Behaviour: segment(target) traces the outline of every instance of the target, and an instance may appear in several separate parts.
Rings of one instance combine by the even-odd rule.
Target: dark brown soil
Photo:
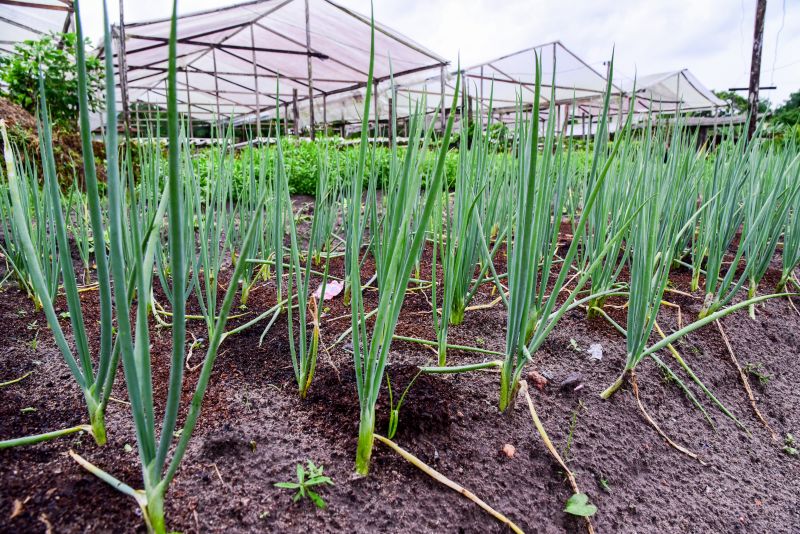
[[[587,320],[583,309],[567,314],[528,367],[553,378],[545,390],[530,388],[541,419],[556,447],[562,451],[582,488],[600,509],[593,519],[597,532],[705,533],[710,532],[800,532],[800,460],[781,451],[786,433],[800,436],[800,365],[800,318],[785,298],[758,307],[755,322],[742,311],[723,321],[741,365],[759,364],[768,381],[751,380],[762,413],[780,436],[776,442],[756,419],[717,329],[712,325],[683,339],[676,346],[693,370],[750,431],[748,436],[706,399],[665,350],[661,355],[699,397],[713,420],[713,428],[687,397],[649,358],[637,370],[642,402],[668,436],[701,456],[705,466],[674,450],[643,420],[628,386],[607,402],[598,396],[617,377],[624,364],[625,339],[602,319]],[[343,344],[322,353],[308,399],[300,402],[291,366],[285,317],[280,319],[259,344],[262,325],[243,332],[223,344],[194,437],[167,499],[168,527],[181,532],[504,532],[508,530],[462,496],[435,482],[377,442],[369,477],[352,476],[359,414],[351,356]],[[491,371],[460,375],[420,377],[410,391],[401,412],[396,442],[515,521],[526,532],[585,532],[585,523],[562,512],[570,491],[563,473],[545,450],[523,401],[508,416],[497,413],[499,375]],[[144,532],[135,502],[81,469],[66,453],[70,448],[136,488],[142,485],[128,405],[114,401],[107,412],[109,444],[98,448],[86,434],[0,452],[0,532]],[[42,317],[13,285],[5,285],[0,296],[0,382],[34,372],[17,384],[0,388],[0,439],[63,428],[87,421],[83,401]],[[503,351],[505,314],[501,306],[468,313],[462,325],[450,328],[450,342]],[[323,466],[336,485],[321,490],[329,508],[320,511],[308,502],[292,503],[290,492],[273,487],[275,482],[294,480],[296,464],[310,459]],[[414,375],[416,366],[433,360],[435,354],[417,344],[395,342],[387,370],[397,395]],[[416,291],[408,295],[398,334],[434,339],[428,296]],[[159,402],[163,402],[170,352],[170,331],[153,328],[153,365]],[[321,336],[329,346],[350,323],[340,297],[329,303]],[[273,282],[254,288],[247,310],[256,314],[276,302]],[[684,324],[696,316],[702,300],[668,292],[666,299],[680,305]],[[572,372],[581,372],[584,388],[562,392],[557,384]],[[677,329],[677,309],[663,307],[658,321],[665,330]],[[389,400],[384,390],[379,406],[378,433],[386,433]],[[96,294],[84,293],[88,323],[97,323]],[[449,351],[450,364],[481,361],[480,355]],[[672,280],[675,288],[688,292],[689,273],[678,271]],[[188,400],[200,370],[188,370],[184,398]],[[586,351],[591,343],[602,344],[603,360],[590,360]],[[123,402],[126,396],[120,372],[113,396]],[[487,284],[473,304],[488,303],[493,297]],[[205,338],[203,324],[192,322],[191,333]],[[517,448],[511,459],[500,451],[507,443]],[[376,304],[375,292],[365,292],[367,308]],[[624,323],[624,312],[609,307],[612,317]],[[341,275],[341,258],[333,263],[331,273]],[[505,257],[499,256],[498,270],[504,270]],[[763,287],[775,285],[772,272]]]

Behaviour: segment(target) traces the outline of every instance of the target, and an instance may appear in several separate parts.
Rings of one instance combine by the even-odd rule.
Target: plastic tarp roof
[[[62,32],[70,28],[72,20],[73,6],[71,0],[0,0],[0,54],[12,52],[15,44],[26,40],[36,40],[51,32]]]
[[[540,58],[542,66],[541,106],[544,118],[554,91],[555,104],[567,107],[574,103],[591,102],[601,97],[606,87],[605,75],[597,71],[570,50],[559,41],[555,41],[522,50],[461,70],[463,77],[462,82],[469,90],[475,111],[479,108],[486,116],[491,102],[495,118],[510,118],[513,122],[513,113],[519,99],[523,105],[530,107],[534,99],[536,56]],[[442,93],[442,78],[438,75],[419,80],[396,80],[393,97],[398,118],[408,116],[425,94],[426,112],[431,113],[440,107]],[[327,117],[329,121],[358,122],[363,114],[363,89],[332,100],[327,100]],[[393,92],[386,82],[378,96],[378,115],[382,120],[389,117],[388,101]],[[455,71],[445,75],[444,94],[449,107],[455,91]],[[308,109],[305,105],[300,112],[301,116],[308,116]],[[612,93],[619,93],[622,89],[612,85]],[[319,116],[319,103],[315,101],[315,114]]]
[[[726,106],[725,102],[714,95],[712,91],[707,88],[686,68],[678,71],[654,74],[642,77],[622,84],[624,90],[628,93],[635,91],[637,110],[641,105],[653,111],[675,111],[679,109],[685,111],[702,110]]]
[[[278,106],[290,112],[295,89],[299,103],[308,102],[310,87],[315,101],[365,86],[368,75],[370,40],[370,19],[330,0],[257,0],[227,7],[180,16],[178,22],[178,95],[180,112],[187,113],[190,107],[193,120],[212,121],[218,116],[236,117],[237,121],[254,120],[258,109],[263,113]],[[165,106],[170,19],[125,24],[128,101]],[[445,59],[376,21],[375,46],[375,78],[380,81],[390,76],[390,57],[392,70],[399,77],[446,65]],[[308,24],[309,47],[307,43],[306,20]],[[321,112],[315,122],[322,122]]]

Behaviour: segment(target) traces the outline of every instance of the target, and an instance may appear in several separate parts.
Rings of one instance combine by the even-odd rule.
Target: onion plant
[[[568,311],[588,279],[589,274],[611,248],[617,236],[612,234],[594,259],[578,278],[575,286],[561,303],[557,305],[586,227],[586,222],[620,146],[615,143],[583,205],[583,209],[572,240],[554,280],[550,271],[556,259],[561,218],[564,209],[569,162],[568,155],[564,156],[561,143],[556,143],[553,96],[545,133],[543,154],[539,155],[539,103],[541,91],[541,63],[537,56],[534,103],[532,113],[527,121],[518,119],[517,130],[520,139],[518,156],[520,161],[515,187],[516,216],[509,219],[510,252],[508,266],[509,297],[505,357],[501,367],[501,377],[499,409],[504,412],[513,404],[524,367],[535,351],[539,349],[562,316]],[[610,89],[607,85],[600,122],[604,125],[608,119],[608,108]],[[631,219],[621,226],[619,232],[624,232]],[[599,297],[592,295],[583,300]]]
[[[741,140],[734,144],[728,144],[718,153],[712,180],[721,180],[722,185],[714,197],[709,198],[708,213],[698,232],[705,236],[705,245],[695,246],[695,250],[705,251],[705,301],[698,317],[702,318],[719,310],[730,303],[748,280],[751,268],[754,275],[760,270],[759,262],[763,261],[762,255],[770,255],[774,249],[780,227],[791,202],[795,184],[787,184],[762,191],[758,201],[740,196],[740,191],[750,191],[757,195],[760,188],[761,172],[771,156],[755,143],[746,144]],[[727,252],[740,225],[742,232],[732,260],[725,262]],[[750,251],[753,267],[741,268],[746,250]],[[777,218],[774,213],[777,208],[784,214]],[[699,263],[696,255],[693,259],[697,270]]]
[[[754,297],[758,286],[770,265],[778,245],[788,215],[800,192],[800,181],[797,169],[798,156],[788,149],[776,154],[772,148],[764,157],[754,159],[754,167],[748,175],[743,192],[744,217],[742,235],[745,264],[744,271],[748,281],[748,298]],[[749,309],[751,318],[755,318],[753,305]],[[764,207],[769,209],[762,217],[761,212]]]
[[[783,241],[781,271],[781,277],[777,285],[776,290],[778,292],[784,291],[788,282],[793,275],[794,270],[800,265],[800,194],[798,194],[790,204],[787,213],[783,233]],[[786,172],[785,177],[788,183],[795,182],[800,182],[800,164],[795,164],[795,172]]]
[[[401,167],[393,178],[385,193],[391,201],[392,209],[388,220],[383,220],[380,237],[373,235],[373,239],[380,239],[382,249],[378,275],[379,285],[378,305],[371,334],[366,323],[360,275],[361,262],[360,253],[364,235],[361,217],[361,203],[368,145],[367,138],[374,64],[374,24],[372,28],[369,74],[365,97],[358,165],[350,184],[350,193],[347,208],[347,275],[351,285],[351,321],[355,374],[360,407],[359,435],[356,456],[356,471],[364,476],[368,473],[374,439],[375,409],[384,375],[392,339],[404,299],[407,285],[418,253],[425,239],[425,230],[441,189],[444,173],[444,165],[454,118],[451,112],[446,125],[433,174],[427,177],[421,210],[416,209],[421,194],[422,178],[419,173],[413,172],[413,147],[420,144],[419,135],[411,138]],[[460,88],[459,75],[451,109],[455,108]],[[418,230],[414,232],[415,220]],[[446,108],[443,100],[442,111]]]
[[[315,209],[306,253],[302,255],[289,191],[288,181],[279,132],[278,134],[274,174],[276,183],[275,190],[282,193],[281,198],[275,198],[274,208],[288,214],[290,243],[288,265],[287,299],[289,303],[287,307],[287,320],[292,364],[300,395],[304,400],[310,387],[315,371],[318,353],[320,332],[319,326],[319,304],[311,292],[312,264],[314,256],[324,248],[330,250],[331,235],[326,236],[318,233],[318,227],[331,219],[331,212],[335,218],[336,211],[325,198]],[[299,329],[297,344],[294,339],[293,304],[295,288],[297,293]],[[321,301],[325,292],[329,266],[329,258],[326,253],[325,266],[319,293]],[[315,249],[314,240],[310,236],[316,236],[320,240],[319,249]],[[317,187],[317,192],[324,195],[320,189],[324,187],[320,181]],[[301,255],[305,257],[304,265],[301,265]],[[283,261],[283,254],[279,254],[278,261]],[[309,334],[309,319],[311,330]]]
[[[642,359],[659,311],[678,243],[689,229],[693,228],[699,209],[686,220],[681,216],[682,206],[686,204],[685,199],[696,199],[696,179],[686,174],[684,167],[675,164],[680,158],[680,148],[675,143],[671,144],[665,163],[659,156],[661,135],[657,132],[643,139],[643,148],[638,158],[630,163],[635,168],[633,197],[636,203],[644,206],[638,212],[632,225],[628,245],[630,249],[630,275],[626,338],[627,361],[622,376],[614,385],[603,393],[604,398],[610,396]],[[677,141],[678,133],[674,132],[673,141]]]
[[[153,242],[158,234],[152,227],[159,223],[159,213],[154,214],[152,222],[141,220],[138,209],[126,210],[126,196],[137,196],[119,176],[112,54],[106,54],[106,108],[109,127],[106,134],[107,173],[109,200],[109,260],[118,336],[117,341],[120,350],[134,425],[144,484],[144,490],[136,490],[75,454],[71,454],[80,464],[116,489],[134,498],[141,508],[149,531],[165,533],[164,497],[184,455],[197,421],[229,313],[236,295],[238,282],[247,262],[240,260],[234,270],[213,328],[194,394],[182,427],[176,431],[184,376],[186,333],[185,317],[186,293],[184,202],[178,124],[176,78],[177,2],[174,2],[169,44],[168,91],[168,176],[164,196],[167,201],[168,240],[171,254],[172,350],[167,396],[162,424],[157,428],[155,416],[148,321],[155,251],[154,246],[140,247],[139,242]],[[104,4],[104,37],[106,50],[112,50],[107,11]],[[251,223],[244,243],[245,249],[254,236],[256,225]],[[133,243],[131,260],[125,257],[125,242]],[[131,297],[135,291],[136,297],[132,323],[130,313]],[[86,85],[81,88],[81,103],[85,105]],[[79,70],[85,69],[79,45]],[[80,6],[76,1],[76,19],[80,22]],[[129,225],[122,223],[127,211]],[[90,153],[84,152],[84,159],[91,158]],[[104,325],[111,326],[110,318]]]
[[[435,240],[433,256],[431,280],[434,309],[433,313],[434,327],[437,333],[439,365],[445,365],[449,325],[458,325],[463,321],[467,305],[485,278],[488,267],[497,278],[492,263],[493,254],[500,248],[497,243],[492,252],[488,250],[487,242],[491,238],[485,231],[481,220],[486,210],[495,208],[499,197],[504,194],[502,180],[503,176],[490,172],[489,138],[483,135],[483,124],[480,118],[471,135],[464,131],[460,137],[459,161],[452,204],[448,192],[448,184],[443,181],[443,188],[436,214],[442,213],[443,217],[434,216],[431,222]],[[437,265],[437,252],[441,258],[442,284],[438,284]],[[441,290],[441,320],[436,310],[438,290]],[[474,278],[480,260],[486,267]],[[465,91],[464,98],[469,98]]]
[[[598,295],[587,304],[587,316],[592,317],[602,308],[627,261],[629,250],[625,245],[626,237],[625,233],[619,232],[619,228],[628,220],[635,209],[635,203],[631,201],[638,183],[635,166],[627,164],[640,150],[641,144],[630,141],[630,129],[618,134],[616,142],[621,144],[620,154],[613,164],[594,205],[588,215],[583,245],[581,249],[579,265],[590,265],[606,245],[611,245],[602,261],[594,264],[594,268],[589,271],[591,290]],[[602,162],[608,155],[608,139],[607,124],[600,123],[595,137],[593,152],[589,165],[585,185],[577,190],[591,191],[599,178]],[[577,218],[573,215],[573,222]]]
[[[50,300],[55,299],[58,289],[60,273],[60,257],[57,251],[58,245],[49,215],[52,211],[55,200],[40,187],[40,179],[37,167],[27,152],[15,155],[16,150],[12,143],[4,143],[7,156],[6,175],[6,182],[0,191],[0,227],[3,233],[3,242],[0,247],[8,266],[19,284],[38,310],[42,307],[40,290],[35,287],[29,262],[37,261],[43,278],[45,291]],[[12,168],[16,178],[16,182],[21,203],[16,209],[12,204],[9,178]],[[23,232],[31,239],[37,257],[28,259],[23,242]],[[22,209],[23,218],[17,223],[13,211]],[[40,151],[46,150],[40,143]]]
[[[23,202],[23,192],[4,127],[3,137],[13,217],[33,285],[55,339],[72,375],[81,389],[89,412],[90,428],[95,441],[100,445],[106,443],[105,411],[115,376],[119,353],[112,346],[112,323],[111,282],[105,248],[96,246],[94,253],[100,299],[100,348],[96,366],[92,360],[87,329],[82,310],[72,258],[60,188],[57,180],[51,128],[41,72],[39,79],[40,116],[39,125],[40,133],[39,138],[41,150],[47,213],[39,213],[38,226],[49,226],[57,245],[54,252],[60,259],[60,278],[63,283],[75,345],[74,351],[69,345],[56,313],[52,296],[43,271],[41,257],[30,234],[30,221],[25,220],[29,210]],[[103,235],[103,223],[100,211],[100,200],[88,123],[86,77],[82,33],[82,26],[78,24],[77,54],[81,136],[91,225],[94,235]],[[16,445],[41,441],[42,435],[14,441]],[[121,276],[119,282],[123,288],[127,285],[125,276]],[[111,207],[119,210],[120,204]]]

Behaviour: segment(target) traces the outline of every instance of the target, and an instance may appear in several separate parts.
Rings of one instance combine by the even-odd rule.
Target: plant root
[[[492,508],[486,503],[474,494],[462,486],[446,477],[423,462],[421,460],[392,441],[378,434],[374,434],[374,438],[396,452],[407,461],[437,481],[462,495],[476,504],[499,521],[507,526],[516,534],[524,534],[522,530],[514,523],[506,517]]]
[[[748,378],[739,364],[732,347],[719,319],[715,321],[732,361],[738,372],[752,408],[756,416],[770,433],[773,441],[777,441],[778,438],[776,433],[763,416],[758,409],[754,395],[750,387]]]
[[[552,443],[536,413],[531,397],[528,391],[527,381],[520,379],[519,386],[519,393],[523,394],[526,400],[535,426],[548,450],[564,471],[571,486],[574,494],[581,493],[577,484],[575,477],[561,457]],[[584,517],[588,533],[594,534],[594,530],[589,516]]]
[[[631,371],[630,376],[630,383],[639,408],[646,421],[654,428],[661,437],[665,439],[670,446],[682,453],[697,461],[702,465],[706,465],[699,457],[697,454],[676,443],[672,440],[663,432],[655,421],[647,412],[640,398],[635,372]]]

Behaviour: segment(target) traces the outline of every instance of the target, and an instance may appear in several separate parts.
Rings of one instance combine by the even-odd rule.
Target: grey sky
[[[714,89],[747,86],[756,0],[375,0],[375,16],[377,20],[395,29],[455,62],[460,52],[462,65],[467,66],[524,48],[558,39],[573,51],[600,70],[615,46],[618,73],[631,77],[688,67],[704,84]],[[761,85],[778,85],[778,90],[763,93],[775,104],[784,101],[791,92],[800,90],[800,0],[769,0],[766,20]],[[125,0],[126,20],[132,22],[167,16],[172,5],[168,0]],[[83,0],[84,23],[93,39],[99,37],[102,27],[101,0]],[[179,11],[183,13],[236,3],[240,0],[179,0]],[[364,13],[369,13],[369,0],[338,0],[343,4]],[[109,0],[110,17],[118,18],[117,0]]]

